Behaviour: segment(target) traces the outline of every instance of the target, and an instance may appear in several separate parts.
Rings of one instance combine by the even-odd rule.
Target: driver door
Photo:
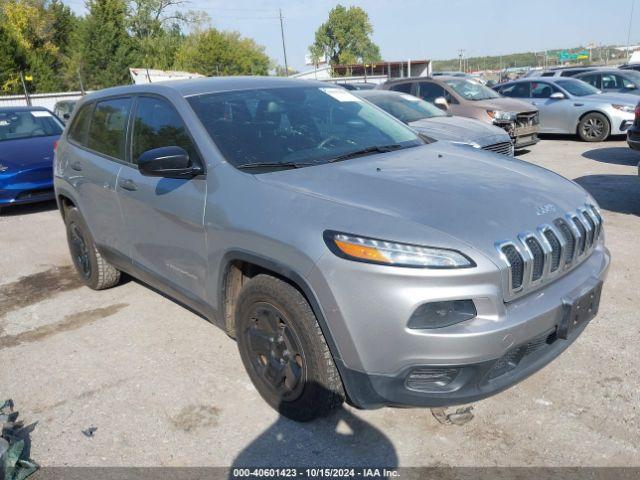
[[[572,103],[567,98],[557,99],[551,98],[551,95],[558,92],[562,93],[557,87],[550,83],[541,81],[533,81],[531,84],[530,103],[539,109],[539,120],[541,133],[570,133],[568,125],[569,112],[572,107]]]
[[[179,113],[166,99],[154,96],[139,96],[135,103],[131,129],[129,162],[123,166],[118,179],[117,190],[120,200],[132,259],[134,266],[196,303],[202,302],[206,296],[204,284],[207,262],[203,220],[207,188],[205,176],[189,179],[178,179],[143,176],[138,170],[137,160],[142,153],[152,149],[169,146],[178,146],[186,150],[193,162],[201,162],[198,152]]]

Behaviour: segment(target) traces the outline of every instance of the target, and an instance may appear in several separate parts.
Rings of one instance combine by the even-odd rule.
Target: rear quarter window
[[[127,124],[132,101],[131,98],[118,98],[98,102],[93,112],[90,124],[87,145],[88,148],[102,154],[121,160],[125,160],[125,147]]]
[[[91,113],[93,106],[93,102],[82,106],[78,112],[69,128],[69,132],[68,135],[69,139],[81,145],[85,145],[91,117]]]

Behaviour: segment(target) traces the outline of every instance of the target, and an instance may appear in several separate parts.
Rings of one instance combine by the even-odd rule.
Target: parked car
[[[640,102],[636,105],[635,113],[635,117],[633,125],[627,130],[627,142],[630,147],[635,150],[640,150]],[[639,165],[639,176],[640,174],[640,163]]]
[[[640,95],[640,72],[632,70],[608,69],[599,69],[593,71],[582,73],[572,77],[581,80],[606,93],[627,93],[636,95]]]
[[[495,86],[496,90],[506,96],[527,101],[540,110],[540,132],[551,134],[577,134],[583,141],[594,142],[603,141],[611,135],[622,135],[633,122],[636,97],[628,94],[602,94],[599,90],[580,80],[571,78],[554,77],[550,78],[522,79]]]
[[[625,64],[618,67],[620,69],[627,70],[631,70],[640,71],[640,63],[632,63],[628,64]]]
[[[601,68],[597,66],[589,66],[587,67],[557,67],[545,70],[537,70],[525,77],[572,77],[576,75],[595,70]]]
[[[474,119],[454,116],[443,111],[432,104],[416,97],[405,93],[383,90],[370,90],[356,93],[357,95],[381,108],[417,131],[433,139],[449,141],[506,155],[514,155],[513,145],[509,136],[503,129]]]
[[[487,83],[486,80],[479,75],[476,75],[464,72],[456,71],[441,71],[439,72],[433,72],[432,75],[434,77],[439,77],[444,76],[451,77],[466,78],[470,80],[474,80],[484,85]]]
[[[348,90],[368,90],[373,89],[377,86],[376,85],[371,83],[360,83],[357,82],[353,83],[349,83],[339,84],[339,85]]]
[[[63,126],[49,110],[39,107],[0,107],[0,209],[10,206],[54,199],[52,169],[55,144],[63,130]]]
[[[342,88],[318,82],[272,77],[222,77],[109,88],[83,97],[60,141],[55,158],[55,188],[74,264],[84,284],[97,290],[116,285],[123,270],[201,313],[236,339],[243,363],[258,392],[277,412],[297,420],[309,420],[327,413],[346,398],[357,407],[400,406],[444,406],[472,402],[504,390],[551,362],[579,336],[597,312],[601,288],[611,258],[605,244],[601,216],[594,199],[577,184],[538,166],[440,142],[428,143],[403,123]]]
[[[71,116],[74,108],[77,101],[73,100],[65,100],[57,102],[54,106],[53,113],[65,124]]]
[[[430,102],[454,115],[472,118],[501,127],[510,135],[516,150],[538,143],[538,110],[527,103],[512,99],[504,98],[493,90],[474,81],[463,78],[442,76],[437,78],[421,77],[400,79],[386,82],[378,87],[384,89],[408,93]]]

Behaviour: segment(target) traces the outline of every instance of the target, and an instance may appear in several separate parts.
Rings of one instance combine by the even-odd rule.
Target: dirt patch
[[[61,400],[47,405],[35,407],[32,411],[34,414],[38,414],[53,410],[60,407],[64,406],[70,402],[91,398],[92,397],[107,390],[118,387],[124,384],[129,379],[122,379],[120,380],[103,385],[95,389],[87,390],[70,398]]]
[[[75,268],[71,265],[53,267],[48,270],[19,278],[17,281],[5,284],[0,286],[0,317],[12,311],[20,309],[40,302],[57,294],[62,292],[79,288],[83,285],[76,272]]]
[[[121,302],[107,307],[89,310],[68,315],[60,322],[47,325],[15,335],[0,337],[0,349],[14,347],[26,343],[38,342],[49,337],[60,333],[78,329],[95,321],[112,315],[129,305]]]
[[[200,405],[190,405],[185,407],[176,415],[170,419],[170,422],[174,428],[181,430],[188,433],[201,428],[206,428],[215,426],[218,422],[218,418],[220,413],[220,409],[214,406]]]

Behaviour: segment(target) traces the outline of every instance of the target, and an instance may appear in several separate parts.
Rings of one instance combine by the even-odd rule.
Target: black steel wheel
[[[238,297],[235,315],[235,330],[241,359],[255,387],[268,404],[285,416],[297,421],[309,421],[326,415],[344,401],[344,390],[332,356],[312,310],[303,295],[292,285],[278,278],[261,273],[245,283]]]
[[[92,289],[99,290],[111,287],[117,284],[120,279],[120,271],[107,262],[102,256],[98,250],[82,216],[77,208],[73,207],[65,210],[65,220],[67,232],[67,240],[73,263],[82,281]]]
[[[610,124],[606,116],[600,113],[593,112],[584,116],[580,121],[578,127],[578,134],[583,141],[592,142],[598,142],[606,140],[610,133]]]

